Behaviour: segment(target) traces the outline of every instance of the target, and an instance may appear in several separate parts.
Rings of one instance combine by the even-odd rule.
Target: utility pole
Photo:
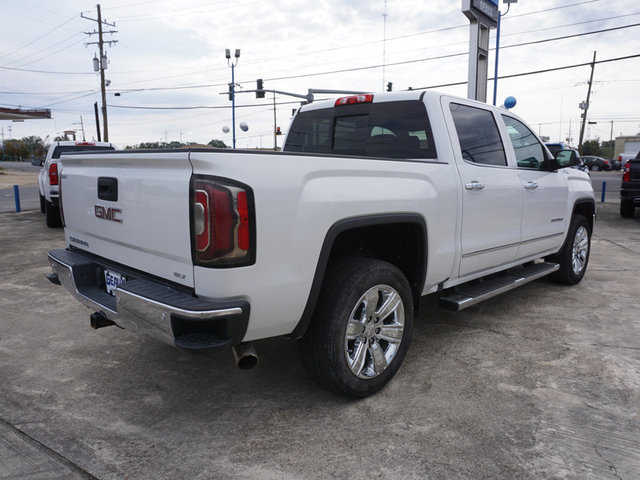
[[[101,140],[100,125],[97,102],[94,102],[94,110],[96,127],[97,135],[97,139],[99,143]]]
[[[274,119],[274,128],[273,126],[274,134],[274,151],[278,151],[277,142],[277,128],[276,107],[276,94],[274,90],[273,95],[273,99]]]
[[[612,119],[611,121],[610,138],[610,142],[614,141],[613,140],[613,125],[614,121]]]
[[[103,38],[103,33],[108,33],[113,34],[118,32],[114,30],[103,31],[103,25],[113,27],[115,27],[115,23],[109,23],[105,20],[102,20],[100,3],[97,6],[97,19],[90,18],[81,13],[82,18],[97,22],[98,26],[98,31],[88,32],[83,32],[89,36],[98,34],[98,42],[89,42],[84,45],[99,45],[99,59],[94,58],[94,70],[99,71],[100,75],[102,103],[102,110],[104,134],[103,136],[105,143],[109,141],[108,133],[107,110],[106,95],[105,70],[107,67],[107,57],[104,51],[104,43],[110,45],[117,43],[117,40],[109,40],[105,41]]]
[[[588,91],[586,101],[581,103],[580,107],[583,111],[582,115],[582,119],[580,132],[578,149],[580,150],[582,146],[584,135],[585,125],[587,120],[587,116],[589,105],[591,91],[596,59],[596,51],[594,51],[593,58],[591,65],[591,71],[590,78],[588,84]]]

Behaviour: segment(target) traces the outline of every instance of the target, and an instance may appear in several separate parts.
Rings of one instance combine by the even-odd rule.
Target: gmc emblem
[[[122,217],[121,219],[122,210],[118,208],[105,207],[105,206],[95,204],[94,207],[94,212],[96,217],[102,219],[111,221],[119,223],[122,223]]]

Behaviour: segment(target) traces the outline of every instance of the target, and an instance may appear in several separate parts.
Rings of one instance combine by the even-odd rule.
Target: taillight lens
[[[625,182],[630,182],[631,178],[630,172],[631,168],[631,162],[627,161],[624,167],[622,181]]]
[[[58,167],[57,163],[51,163],[49,167],[49,177],[50,185],[58,185],[59,180],[58,171]]]
[[[255,219],[252,190],[247,186],[227,179],[204,176],[193,176],[191,188],[191,205],[193,260],[196,265],[211,267],[232,267],[249,265],[255,263]]]
[[[373,94],[362,94],[353,96],[343,97],[336,100],[334,106],[350,105],[354,104],[371,103],[373,102]]]

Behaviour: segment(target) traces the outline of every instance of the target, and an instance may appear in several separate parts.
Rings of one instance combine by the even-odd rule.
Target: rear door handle
[[[531,181],[524,183],[524,188],[528,190],[532,190],[537,189],[539,185],[536,183]]]
[[[470,182],[465,184],[465,188],[466,190],[475,191],[483,190],[486,186],[482,183],[477,181],[472,181]]]

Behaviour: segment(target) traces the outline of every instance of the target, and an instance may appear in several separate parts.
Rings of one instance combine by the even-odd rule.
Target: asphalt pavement
[[[249,371],[236,370],[230,354],[194,355],[114,327],[94,331],[89,326],[89,311],[62,288],[48,283],[46,251],[64,246],[63,230],[47,228],[39,211],[0,214],[0,480],[85,479],[443,479],[552,478],[575,479],[639,479],[640,472],[640,317],[637,312],[640,263],[640,211],[633,220],[620,218],[616,203],[599,204],[590,263],[584,280],[575,287],[563,287],[542,279],[458,313],[439,310],[435,296],[427,297],[415,325],[413,341],[401,370],[385,389],[369,398],[353,402],[327,392],[311,382],[298,358],[295,342],[281,337],[256,342],[261,364]]]
[[[42,167],[33,166],[30,162],[5,162],[1,161],[0,166],[6,175],[0,177],[0,212],[16,212],[16,201],[14,187],[12,182],[2,182],[10,173],[17,172],[21,172],[21,180],[26,176],[31,179],[31,184],[18,184],[18,195],[20,210],[25,211],[32,210],[40,208],[38,187],[37,186],[37,173]]]

